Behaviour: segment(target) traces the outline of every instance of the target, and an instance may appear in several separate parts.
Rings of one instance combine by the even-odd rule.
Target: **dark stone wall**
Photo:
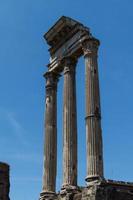
[[[0,162],[0,200],[9,200],[9,192],[10,188],[9,175],[9,165],[5,163]]]
[[[111,181],[111,180],[109,181],[104,181],[95,183],[91,183],[90,186],[82,188],[81,190],[82,191],[77,194],[75,194],[73,200],[133,200],[133,183],[121,182],[115,181]]]
[[[131,183],[122,182],[112,181],[104,181],[99,184],[95,184],[85,189],[82,193],[82,199],[85,200],[133,200],[133,184]]]

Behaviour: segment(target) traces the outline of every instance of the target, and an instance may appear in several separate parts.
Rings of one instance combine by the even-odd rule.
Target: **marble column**
[[[47,196],[54,195],[56,186],[56,178],[57,158],[57,84],[59,75],[53,72],[47,72],[44,76],[46,79],[46,93],[45,112],[45,136],[44,155],[44,167],[43,186],[43,190],[41,194],[40,193],[40,198],[41,200],[46,199]]]
[[[87,152],[87,175],[86,180],[87,182],[103,178],[103,158],[102,141],[101,120],[101,116],[100,99],[98,69],[97,58],[97,54],[99,43],[98,39],[93,38],[88,41],[87,40],[83,46],[83,47],[85,62],[85,72],[86,92],[86,132]]]
[[[76,101],[76,80],[75,76],[76,60],[71,58],[66,58],[64,62],[64,97],[63,116],[63,183],[62,188],[75,188],[76,185],[77,187],[77,120]]]

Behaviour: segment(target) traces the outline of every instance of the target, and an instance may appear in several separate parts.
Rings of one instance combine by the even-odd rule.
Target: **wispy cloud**
[[[12,130],[13,129],[16,136],[17,137],[19,138],[17,139],[23,140],[24,138],[25,131],[21,124],[20,125],[20,121],[19,123],[18,121],[13,113],[9,112],[8,111],[7,116],[8,120],[11,126],[12,126]]]
[[[31,153],[19,153],[4,155],[5,159],[7,158],[9,160],[23,162],[28,163],[26,162],[31,163],[42,165],[42,155],[39,156],[38,153],[33,153],[29,152]]]
[[[40,182],[43,180],[41,178],[35,177],[18,177],[16,178],[12,178],[12,181],[17,182],[22,182],[20,183],[24,182],[28,182],[26,181],[33,182]]]
[[[29,144],[28,143],[28,141],[26,139],[27,132],[24,127],[23,127],[21,123],[17,118],[16,114],[15,113],[2,108],[0,108],[0,114],[1,112],[0,117],[1,117],[5,120],[9,122],[8,123],[12,130],[12,134],[14,134],[14,135],[18,140],[20,142],[25,145]]]

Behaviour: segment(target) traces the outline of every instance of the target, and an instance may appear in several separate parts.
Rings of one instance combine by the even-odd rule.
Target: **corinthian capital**
[[[71,71],[71,72],[75,72],[75,68],[77,63],[77,58],[73,57],[68,57],[64,58],[63,62],[64,70],[64,74]]]
[[[83,42],[82,44],[82,48],[84,57],[90,55],[88,56],[93,55],[97,55],[98,48],[100,44],[99,40],[98,40],[94,38],[90,38],[89,40]]]
[[[52,89],[56,89],[57,87],[57,83],[59,79],[60,75],[58,73],[52,72],[46,72],[44,75],[44,76],[46,79],[46,88],[47,90]]]

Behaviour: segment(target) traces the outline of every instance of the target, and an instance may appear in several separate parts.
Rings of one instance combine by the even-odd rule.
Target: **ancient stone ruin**
[[[48,71],[43,75],[46,79],[46,96],[45,119],[45,138],[44,161],[43,189],[40,195],[40,200],[50,199],[51,200],[55,199],[72,200],[115,200],[133,200],[133,184],[129,183],[107,180],[104,178],[103,165],[103,147],[102,143],[101,120],[100,95],[99,90],[98,63],[97,59],[98,55],[98,48],[100,44],[99,40],[93,37],[89,29],[82,24],[68,17],[62,16],[50,29],[44,36],[50,48],[49,50],[50,54],[50,62],[48,65]],[[85,118],[86,128],[87,168],[87,172],[85,180],[86,182],[86,187],[81,187],[77,185],[77,173],[78,175],[77,166],[77,129],[76,94],[76,81],[75,77],[76,69],[76,64],[78,60],[83,54],[85,62],[85,77],[86,99],[86,114]],[[64,77],[64,89],[63,94],[64,98],[63,111],[63,182],[58,195],[56,192],[56,179],[57,157],[57,84],[62,73]]]
[[[0,200],[10,200],[9,197],[10,182],[9,181],[9,165],[5,163],[1,162],[0,163]]]

